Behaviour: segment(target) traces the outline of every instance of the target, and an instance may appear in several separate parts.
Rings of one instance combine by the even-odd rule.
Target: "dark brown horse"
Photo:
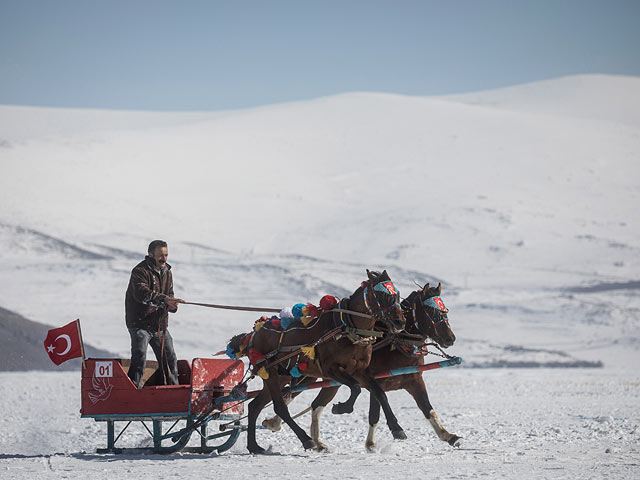
[[[449,324],[446,308],[440,299],[441,289],[441,284],[434,288],[430,288],[428,284],[421,290],[412,292],[403,303],[403,310],[407,319],[406,331],[430,338],[446,349],[455,343],[455,336]],[[430,402],[424,381],[421,373],[382,378],[377,381],[385,391],[404,389],[413,397],[418,407],[422,412],[440,439],[447,442],[452,446],[459,445],[460,437],[447,431],[442,425]],[[385,370],[424,364],[424,356],[409,356],[404,353],[401,347],[394,348],[390,345],[375,351],[369,366],[369,372],[374,374]],[[371,449],[375,446],[374,433],[380,414],[380,406],[374,397],[370,397],[369,424],[369,431],[365,445],[367,449]]]
[[[441,286],[431,287],[427,284],[424,288],[413,292],[401,303],[406,320],[406,332],[412,334],[412,338],[431,338],[444,348],[451,346],[455,341],[455,337],[449,325],[446,309],[440,298]],[[457,446],[460,440],[459,436],[448,432],[444,429],[430,403],[425,384],[421,373],[416,373],[377,379],[379,385],[386,391],[403,389],[412,395],[418,406],[432,426],[439,438],[453,446]],[[413,344],[396,335],[396,342],[391,335],[381,348],[374,350],[368,369],[370,376],[392,369],[424,364],[424,357],[419,354],[412,354]],[[319,437],[319,419],[323,409],[335,396],[340,387],[328,387],[321,390],[312,403],[312,423],[310,429],[311,436],[319,449],[327,449]],[[369,422],[370,426],[365,446],[370,450],[375,446],[374,433],[380,414],[380,403],[370,395]],[[273,430],[278,430],[280,421],[276,417],[263,421],[264,426]]]
[[[383,390],[366,370],[371,359],[372,345],[365,337],[372,331],[376,322],[381,322],[390,332],[400,332],[404,327],[405,319],[399,301],[399,295],[386,271],[381,274],[367,271],[368,279],[351,296],[340,303],[340,308],[360,313],[364,316],[329,311],[322,314],[317,321],[308,328],[293,328],[284,333],[263,327],[254,333],[251,346],[266,355],[277,350],[283,352],[269,358],[267,365],[268,378],[263,379],[263,389],[251,402],[248,407],[247,449],[252,453],[261,453],[265,451],[257,444],[255,430],[257,417],[267,403],[272,400],[275,413],[292,429],[306,449],[316,447],[315,443],[291,417],[282,394],[282,387],[291,381],[291,375],[279,365],[274,364],[286,353],[288,347],[313,344],[338,327],[343,327],[343,336],[319,343],[315,348],[315,358],[309,361],[304,374],[309,377],[333,379],[348,386],[351,394],[347,401],[334,405],[333,413],[350,413],[363,385],[379,402],[384,412],[389,426],[395,438],[407,438],[391,410]]]

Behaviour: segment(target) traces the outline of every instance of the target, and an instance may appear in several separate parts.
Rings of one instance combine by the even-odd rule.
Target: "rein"
[[[194,302],[189,302],[185,301],[184,304],[200,306],[211,308],[223,309],[244,311],[265,312],[272,312],[277,313],[281,311],[281,309],[254,307],[234,306],[226,305],[210,304]]]
[[[255,307],[236,306],[226,305],[210,304],[195,302],[189,302],[185,301],[184,304],[200,306],[211,308],[243,311],[264,312],[280,313],[282,309]],[[327,312],[339,312],[370,319],[374,316],[367,314],[350,310],[337,308],[338,309],[327,310]]]
[[[391,350],[397,350],[404,355],[410,358],[428,355],[427,346],[435,346],[442,354],[431,352],[435,355],[442,356],[446,358],[452,358],[441,349],[436,342],[427,343],[427,336],[420,333],[411,333],[404,331],[399,333],[393,334],[386,333],[383,340],[376,342],[372,349],[375,351],[391,345]],[[416,314],[416,304],[405,299],[401,304],[405,318],[410,317],[417,332],[420,332]],[[431,320],[435,327],[435,323],[429,315],[429,320]],[[414,352],[404,351],[407,349],[414,350]]]

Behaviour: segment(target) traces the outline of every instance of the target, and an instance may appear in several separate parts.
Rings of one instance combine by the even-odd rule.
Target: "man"
[[[167,242],[160,240],[154,240],[149,244],[148,253],[144,260],[133,268],[125,297],[125,309],[126,323],[131,339],[131,363],[128,376],[138,388],[142,388],[142,380],[148,346],[150,343],[159,364],[162,368],[164,384],[178,384],[177,358],[174,350],[172,338],[168,331],[168,312],[176,313],[179,303],[185,303],[182,299],[174,298],[171,266],[167,264],[168,254]]]

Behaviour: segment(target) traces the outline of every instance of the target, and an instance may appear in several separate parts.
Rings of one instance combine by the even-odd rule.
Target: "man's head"
[[[166,264],[168,257],[168,247],[166,242],[162,240],[154,240],[149,244],[148,251],[148,255],[154,260],[157,267],[162,269]]]

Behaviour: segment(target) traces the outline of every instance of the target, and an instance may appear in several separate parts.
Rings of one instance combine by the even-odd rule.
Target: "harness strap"
[[[372,310],[370,307],[367,297],[367,290],[369,286],[368,282],[367,284],[363,290],[363,299],[366,307],[369,312],[372,312]]]
[[[384,336],[384,333],[380,331],[372,330],[359,329],[354,327],[346,327],[344,330],[345,332],[365,337],[374,337],[379,338]]]
[[[401,337],[399,338],[394,339],[394,343],[396,343],[400,345],[421,346],[425,345],[426,338],[422,338],[421,340],[414,340],[407,338],[403,338]]]
[[[387,336],[383,338],[383,340],[376,342],[374,346],[373,347],[373,351],[376,351],[387,346],[393,342],[393,336]]]
[[[302,352],[302,347],[314,347],[328,340],[342,331],[342,327],[337,327],[332,330],[328,332],[317,340],[311,344],[300,346],[296,346],[294,350],[290,353],[279,359],[269,364],[269,367],[275,366]],[[258,361],[254,366],[254,367],[271,358],[281,352],[279,350],[275,350],[266,354],[265,355],[265,359]],[[283,349],[288,348],[286,345]]]
[[[402,332],[400,333],[395,335],[397,339],[401,341],[405,341],[409,343],[414,342],[417,344],[423,344],[426,340],[426,336],[419,334],[415,334],[407,332]]]
[[[284,353],[296,351],[300,350],[303,347],[307,345],[294,345],[292,346],[285,346],[279,347],[279,349],[275,352],[280,353]]]
[[[350,315],[357,316],[369,319],[373,318],[373,316],[368,314],[366,314],[359,312],[346,309],[339,308],[335,308],[331,310],[328,310],[328,312],[334,312],[345,313]]]

